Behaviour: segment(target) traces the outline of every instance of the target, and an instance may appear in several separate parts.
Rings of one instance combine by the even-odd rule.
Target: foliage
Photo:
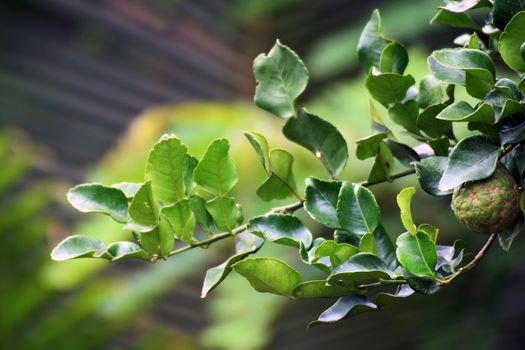
[[[106,186],[98,184],[79,185],[71,190],[68,198],[73,206],[81,211],[102,213],[110,216],[131,232],[134,242],[116,242],[107,246],[92,237],[78,235],[67,238],[52,251],[53,259],[96,258],[110,260],[137,258],[154,262],[228,238],[236,241],[235,254],[221,264],[208,270],[202,292],[203,298],[233,271],[244,277],[257,291],[285,296],[292,299],[315,298],[338,298],[334,305],[321,314],[311,325],[333,322],[365,312],[380,309],[388,302],[417,293],[432,294],[478,263],[499,234],[500,245],[507,251],[523,225],[523,213],[501,232],[492,232],[486,244],[473,260],[463,266],[463,251],[459,244],[445,246],[437,243],[439,229],[428,224],[416,224],[411,212],[411,201],[416,189],[406,187],[397,197],[402,223],[407,232],[398,234],[394,243],[382,225],[379,205],[368,187],[416,173],[422,189],[434,196],[447,196],[454,190],[491,177],[499,164],[507,168],[521,186],[525,167],[524,131],[525,123],[525,59],[524,12],[522,7],[503,1],[449,1],[439,9],[432,22],[476,30],[454,40],[460,47],[436,49],[428,58],[429,74],[418,83],[405,71],[409,58],[404,46],[384,35],[379,12],[374,10],[358,41],[358,58],[367,73],[366,86],[371,98],[386,109],[391,122],[397,124],[420,145],[413,147],[400,143],[370,100],[373,134],[357,141],[357,159],[374,158],[374,163],[366,182],[354,183],[338,179],[348,160],[347,142],[334,125],[300,106],[300,98],[308,83],[308,71],[299,57],[278,40],[268,54],[261,54],[255,60],[253,68],[256,80],[255,105],[285,120],[282,132],[286,138],[310,151],[326,169],[328,179],[307,178],[305,196],[298,192],[293,170],[293,155],[285,149],[272,149],[264,136],[255,130],[244,133],[268,177],[255,193],[264,201],[295,197],[298,201],[245,221],[239,204],[230,194],[240,175],[230,157],[228,140],[221,138],[212,141],[201,160],[189,154],[186,146],[174,135],[165,135],[153,148],[148,159],[143,183]],[[295,267],[275,257],[250,257],[265,244],[283,245],[295,249],[304,264],[315,267],[324,274],[323,278],[306,281]],[[333,239],[315,237],[294,212],[302,207],[314,221],[334,231]],[[453,131],[457,123],[466,123],[476,135],[459,140]],[[479,8],[487,12],[487,21],[480,31],[469,10]],[[470,101],[456,101],[457,90],[466,90]],[[507,67],[499,73],[493,61],[500,57]],[[399,173],[391,173],[396,161],[408,169]],[[510,68],[519,80],[499,77]],[[377,293],[377,286],[387,290]]]

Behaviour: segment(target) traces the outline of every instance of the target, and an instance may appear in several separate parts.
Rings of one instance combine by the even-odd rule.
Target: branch
[[[451,283],[455,278],[467,271],[475,267],[488,251],[491,246],[495,240],[498,234],[494,233],[489,236],[487,241],[471,262],[456,271],[456,272],[444,279],[435,279],[441,285],[447,285]]]
[[[225,232],[217,234],[208,239],[194,243],[192,243],[184,247],[171,251],[168,256],[170,257],[179,254],[197,247],[207,247],[213,243],[236,235],[246,230],[247,224],[238,227],[229,232]],[[292,213],[303,207],[303,200],[281,207],[274,208],[263,215],[268,215],[278,213]],[[410,169],[399,173],[394,174],[388,179],[381,180],[370,182],[366,181],[360,183],[362,186],[367,187],[382,183],[387,182],[415,173],[415,169]]]

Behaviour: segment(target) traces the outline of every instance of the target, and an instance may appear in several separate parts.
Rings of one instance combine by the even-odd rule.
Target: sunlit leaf
[[[118,189],[97,184],[82,184],[70,189],[67,195],[68,200],[73,207],[82,212],[90,213],[91,212],[101,213],[109,215],[115,220],[124,224],[127,220],[128,200],[122,191]]]

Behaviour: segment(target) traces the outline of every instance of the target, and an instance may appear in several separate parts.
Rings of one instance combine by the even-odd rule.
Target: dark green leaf
[[[346,142],[338,130],[333,125],[326,121],[301,109],[296,117],[289,119],[283,128],[284,135],[290,140],[304,147],[309,150],[318,158],[319,158],[332,177],[337,177],[345,167],[348,157],[348,151]]]
[[[337,207],[337,216],[342,228],[346,231],[357,234],[371,233],[378,227],[380,220],[380,214],[378,205],[373,194],[366,188],[357,184],[343,182],[339,195]]]
[[[331,323],[339,321],[345,318],[349,318],[358,314],[371,311],[376,310],[377,306],[365,297],[360,295],[352,295],[339,298],[335,304],[323,312],[316,321],[311,322],[308,326],[308,328],[315,326],[322,323]]]
[[[196,195],[190,196],[190,206],[193,213],[195,217],[196,223],[200,226],[203,231],[210,233],[213,231],[213,220],[211,216],[208,212],[206,208],[206,201],[201,197]]]
[[[158,212],[159,208],[153,197],[151,181],[147,181],[149,182],[144,183],[136,194],[133,198],[129,206],[129,215],[131,219],[135,222],[141,225],[148,227],[153,227],[158,225]]]
[[[260,216],[253,218],[249,221],[247,230],[252,233],[260,236],[270,241],[280,244],[299,247],[301,241],[308,249],[312,243],[312,235],[299,219],[293,216],[285,214],[269,214],[271,215]]]
[[[494,85],[495,68],[491,58],[485,52],[478,50],[459,48],[454,49],[443,49],[434,51],[428,59],[428,65],[435,77],[443,82],[450,84],[454,84],[467,85],[466,71],[471,71],[471,79],[477,78],[483,79],[484,83]],[[487,71],[490,74],[482,73],[483,70]]]
[[[375,231],[374,229],[373,235],[375,239],[377,245],[378,251],[378,255],[391,269],[395,269],[397,267],[397,263],[395,251],[395,248],[389,236],[385,230],[382,224],[379,224]]]
[[[514,15],[521,11],[525,10],[525,0],[494,0],[493,5],[493,22],[497,28],[503,31]]]
[[[106,250],[106,246],[99,240],[93,237],[81,235],[74,235],[65,239],[56,246],[51,253],[51,257],[53,260],[60,261],[79,258],[102,258],[111,259],[111,257]]]
[[[176,238],[185,241],[190,242],[194,240],[194,232],[196,224],[196,220],[191,208],[189,199],[184,199],[168,207],[161,208],[161,214],[168,222]]]
[[[109,244],[107,248],[107,252],[111,255],[111,261],[127,258],[135,258],[145,260],[150,260],[150,255],[138,245],[132,242],[117,242]]]
[[[357,234],[351,233],[345,231],[339,230],[335,230],[334,233],[334,240],[338,243],[346,243],[350,244],[354,246],[358,246],[360,241],[361,236]],[[381,225],[377,226],[380,227]]]
[[[308,72],[305,66],[298,56],[290,49],[277,40],[274,46],[267,55],[261,54],[254,59],[253,67],[253,71],[258,84],[256,89],[254,101],[257,106],[272,113],[281,118],[289,118],[295,114],[295,99],[305,90],[308,80]]]
[[[357,158],[361,160],[374,157],[378,154],[379,150],[379,146],[382,141],[388,136],[388,132],[380,132],[357,140],[356,143],[357,144],[356,153]]]
[[[521,48],[525,40],[525,31],[522,29],[525,28],[525,11],[521,11],[512,17],[512,18],[505,28],[504,32],[501,34],[498,49],[504,62],[511,68],[516,71],[521,72],[525,72],[525,60],[521,54]]]
[[[492,73],[485,69],[469,69],[465,71],[465,83],[466,89],[468,94],[476,98],[481,99],[493,88],[494,84],[494,77]]]
[[[360,36],[357,48],[358,57],[365,70],[369,71],[372,66],[379,67],[382,53],[385,47],[390,41],[385,38],[384,37],[379,10],[374,10],[370,19],[363,30]]]
[[[462,140],[455,146],[451,152],[448,166],[444,172],[439,184],[439,190],[446,191],[457,187],[463,183],[469,181],[480,180],[489,177],[495,170],[499,155],[501,152],[500,148],[489,143],[479,136],[472,136]]]
[[[209,213],[213,219],[216,225],[219,230],[229,232],[234,229],[237,225],[237,221],[238,209],[235,202],[235,199],[231,197],[216,197],[206,203],[206,208]]]
[[[195,169],[194,174],[194,181],[205,190],[217,196],[222,196],[228,193],[234,186],[237,182],[238,178],[237,171],[235,165],[229,156],[229,148],[230,148],[228,140],[224,138],[220,138],[213,141],[208,147],[202,159]]]
[[[381,72],[386,73],[392,73],[403,74],[409,60],[407,52],[405,48],[400,44],[394,41],[395,42],[391,42],[385,46],[381,54],[380,63],[380,68]]]
[[[450,105],[444,109],[437,115],[437,119],[450,121],[457,122],[480,122],[492,124],[495,123],[495,117],[493,108],[489,105],[484,103],[475,109],[466,102],[460,101],[461,102],[456,102]]]
[[[405,76],[394,73],[387,73],[375,75],[371,72],[370,72],[366,81],[366,86],[373,98],[388,108],[391,104],[401,103],[404,99],[407,93],[409,87],[415,84],[415,81],[413,77],[409,75]]]
[[[68,200],[74,208],[82,212],[90,213],[91,212],[101,213],[109,215],[115,220],[121,223],[125,223],[127,219],[128,202],[126,197],[122,191],[118,189],[97,184],[82,184],[70,189],[67,195]]]
[[[165,135],[153,148],[148,157],[146,168],[146,181],[150,180],[154,198],[157,202],[166,203],[173,203],[183,198],[185,194],[184,183],[184,175],[183,171],[184,161],[186,155],[187,149],[176,137],[169,135]]]
[[[424,133],[432,138],[439,138],[443,136],[451,125],[452,124],[448,121],[438,119],[437,116],[445,109],[446,105],[444,104],[435,104],[437,105],[432,105],[422,111],[417,118],[417,130]]]
[[[501,144],[508,144],[520,142],[524,140],[525,140],[525,123],[522,123],[510,128],[502,128],[499,133],[499,136]]]
[[[437,261],[437,256],[435,244],[428,235],[421,231],[417,231],[416,236],[407,232],[399,236],[396,242],[397,246],[396,254],[398,259],[401,264],[410,274],[420,277],[434,277],[435,272],[434,271]]]
[[[442,196],[450,194],[453,190],[441,191],[439,188],[439,183],[444,172],[448,164],[448,157],[429,157],[424,159],[420,162],[414,163],[419,183],[422,189],[429,194],[435,196]]]
[[[268,142],[264,136],[254,131],[244,132],[244,135],[250,143],[256,152],[258,156],[260,161],[267,173],[270,173],[271,167]]]
[[[420,82],[419,87],[419,91],[417,101],[420,107],[421,108],[425,109],[433,105],[440,104],[442,101],[444,96],[443,95],[442,85],[440,81],[436,79],[433,75],[426,75]]]
[[[415,291],[422,294],[428,295],[433,294],[439,290],[440,286],[435,280],[431,279],[412,277],[408,277],[407,280],[410,287]]]
[[[389,139],[385,141],[392,153],[395,158],[401,162],[404,166],[408,167],[412,167],[411,163],[415,161],[420,161],[420,157],[416,151],[412,148],[407,145]]]
[[[417,102],[414,100],[410,100],[402,103],[396,103],[388,109],[389,115],[392,121],[399,125],[403,127],[408,131],[412,133],[417,133],[417,120],[419,109]]]
[[[382,259],[374,255],[367,253],[359,253],[352,256],[346,261],[336,268],[329,277],[329,282],[333,284],[354,284],[359,281],[364,280],[370,280],[383,278],[390,279],[393,273],[389,267],[384,263]]]
[[[435,156],[448,156],[450,143],[448,137],[445,136],[440,138],[427,141],[427,144],[431,147],[433,151]]]
[[[311,177],[306,180],[306,190],[304,206],[305,209],[312,218],[326,226],[335,229],[340,227],[336,211],[339,192],[342,185],[341,182],[333,181],[323,181]]]
[[[393,154],[389,147],[384,141],[379,144],[379,151],[375,159],[374,164],[370,172],[368,179],[369,182],[374,182],[386,180],[389,180],[390,174],[393,168],[394,162]]]
[[[415,291],[406,284],[402,284],[404,285],[400,285],[395,293],[390,293],[382,292],[377,294],[375,299],[375,303],[380,310],[392,304],[397,300],[411,296]]]
[[[473,29],[475,30],[479,28],[476,24],[468,14],[462,13],[453,12],[442,9],[440,9],[436,15],[431,19],[430,23],[432,24],[436,23],[437,24],[449,25],[454,27],[461,28]]]
[[[336,298],[352,294],[357,292],[357,288],[352,285],[341,286],[337,285],[327,285],[326,280],[314,280],[312,281],[307,281],[300,284],[295,288],[293,292],[293,296],[298,299],[317,298]]]
[[[301,275],[294,269],[285,263],[275,258],[249,258],[238,262],[232,265],[233,270],[245,277],[256,291],[269,293],[293,297],[293,291],[302,281]]]
[[[287,151],[280,149],[273,149],[270,153],[270,163],[271,171],[270,175],[257,190],[257,194],[262,200],[269,201],[275,199],[283,199],[293,195],[298,196],[296,188],[295,180],[292,169],[293,161],[293,156]]]

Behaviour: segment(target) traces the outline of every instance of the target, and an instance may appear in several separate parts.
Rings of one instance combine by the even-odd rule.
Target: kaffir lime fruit
[[[456,216],[462,224],[466,226],[469,230],[485,234],[498,233],[503,231],[515,222],[520,211],[519,204],[519,189],[514,179],[505,167],[499,165],[492,176],[486,179],[465,184],[455,190],[452,198],[453,208]]]

